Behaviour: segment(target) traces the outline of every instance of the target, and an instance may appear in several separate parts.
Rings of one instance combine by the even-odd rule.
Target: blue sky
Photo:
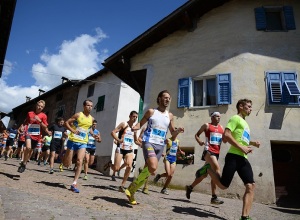
[[[25,96],[36,97],[40,88],[47,91],[58,85],[61,81],[61,75],[73,79],[83,79],[103,68],[101,64],[106,58],[120,49],[182,5],[188,0],[126,0],[18,0],[15,11],[2,77],[0,81],[1,92],[0,97],[0,111],[8,112],[25,101]]]

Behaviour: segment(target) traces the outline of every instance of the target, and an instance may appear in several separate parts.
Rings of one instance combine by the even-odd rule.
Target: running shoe
[[[104,165],[104,171],[105,171],[109,168],[112,163],[111,159],[109,162]]]
[[[186,185],[185,189],[186,187],[186,198],[189,199],[190,199],[190,195],[193,190],[191,186],[187,185]]]
[[[8,157],[9,156],[5,155],[5,161],[7,161]]]
[[[241,216],[240,220],[252,220],[252,218],[248,217],[250,216],[245,217]]]
[[[213,197],[215,198],[211,198],[211,204],[219,205],[224,203],[225,202],[221,200],[217,197]]]
[[[161,175],[159,174],[157,174],[153,181],[155,182],[153,183],[157,183],[161,177]]]
[[[169,194],[166,188],[165,188],[161,190],[161,193],[166,195],[170,195]]]
[[[210,164],[206,163],[208,164],[206,164],[199,169],[197,170],[195,174],[196,178],[198,178],[206,174],[207,174],[207,169],[209,169],[211,167]]]
[[[125,192],[125,190],[126,190],[124,186],[119,186],[119,192]]]
[[[46,160],[45,162],[44,160],[44,166],[48,165],[47,164]]]
[[[72,184],[70,188],[71,191],[75,193],[79,193],[81,191],[77,188],[76,184]]]
[[[53,174],[54,172],[54,170],[52,169],[50,169],[49,174]]]
[[[111,176],[112,181],[116,181],[116,180],[115,176]]]
[[[63,169],[63,164],[60,164],[59,167],[60,172],[61,172],[65,171]]]
[[[137,203],[134,197],[134,193],[132,193],[127,189],[126,188],[125,193],[128,199],[130,204],[132,205],[136,205]]]
[[[23,173],[25,171],[26,167],[26,165],[22,163],[21,163],[18,169],[19,174],[20,173]]]
[[[144,189],[143,187],[142,193],[149,195],[150,194],[148,188],[149,187],[145,187]]]
[[[40,161],[39,162],[38,160],[37,165],[40,166]]]
[[[86,175],[85,174],[83,180],[88,180],[88,176]]]

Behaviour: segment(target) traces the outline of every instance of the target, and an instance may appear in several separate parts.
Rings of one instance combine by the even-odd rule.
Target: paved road
[[[38,166],[32,162],[27,165],[27,170],[21,174],[17,172],[18,162],[15,158],[5,161],[1,157],[0,162],[0,220],[25,219],[63,220],[74,219],[164,219],[213,219],[230,220],[239,219],[242,205],[242,201],[233,199],[222,198],[226,202],[222,205],[218,206],[210,204],[210,196],[198,193],[192,193],[190,201],[185,198],[185,192],[180,190],[169,190],[170,195],[164,195],[160,193],[161,188],[157,186],[150,186],[150,195],[146,195],[140,192],[136,192],[136,199],[140,204],[132,207],[128,202],[124,193],[118,192],[118,187],[122,181],[118,178],[116,182],[96,171],[92,170],[87,181],[80,179],[79,182],[80,193],[76,194],[68,190],[73,179],[73,171],[69,170],[48,175],[49,167]],[[277,207],[254,203],[251,214],[253,219],[274,220],[279,220],[300,219],[300,209],[285,209]]]

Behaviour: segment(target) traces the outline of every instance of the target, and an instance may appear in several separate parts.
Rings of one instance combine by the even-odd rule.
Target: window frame
[[[265,6],[259,7],[254,9],[255,14],[256,28],[256,29],[260,31],[273,32],[284,32],[290,30],[295,30],[296,28],[295,19],[293,10],[292,6],[285,5],[287,6]],[[269,26],[267,20],[267,13],[269,12],[278,12],[280,13],[280,17],[282,29],[278,30],[274,29],[273,30],[268,29]]]
[[[180,108],[186,107],[191,108],[203,108],[220,105],[226,105],[231,104],[232,100],[231,83],[231,73],[219,73],[219,74],[201,77],[194,77],[180,78],[178,81],[178,94],[177,107]],[[206,104],[205,105],[199,106],[195,106],[194,103],[194,81],[197,80],[204,80],[205,84],[207,79],[216,79],[216,92],[215,90],[216,98],[216,104],[214,105],[206,105],[207,97],[203,93],[203,104]],[[206,92],[206,86],[203,86],[203,91]]]
[[[94,95],[95,85],[95,83],[92,84],[88,86],[87,97],[88,98]]]

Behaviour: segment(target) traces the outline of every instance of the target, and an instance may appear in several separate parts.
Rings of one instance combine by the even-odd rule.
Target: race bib
[[[28,134],[31,135],[40,135],[40,125],[38,124],[29,124],[28,127]]]
[[[172,140],[172,144],[170,148],[169,155],[174,156],[176,156],[178,147],[176,142],[173,142]]]
[[[250,141],[250,132],[248,128],[245,128],[242,134],[242,136],[241,140],[247,144],[247,147],[249,145]]]
[[[166,137],[166,131],[155,128],[151,131],[150,136],[149,142],[161,145],[164,145],[165,135]]]
[[[10,138],[12,139],[16,137],[16,134],[14,133],[10,133],[9,135],[9,139]]]
[[[85,139],[87,135],[87,133],[88,131],[80,127],[78,127],[77,126],[76,131],[79,131],[78,134],[74,134],[74,137],[80,140],[85,140]]]
[[[216,145],[220,145],[222,141],[222,134],[213,132],[211,132],[210,135],[210,141],[209,139],[210,144]]]
[[[50,146],[51,142],[52,141],[47,141],[45,144],[46,146]]]
[[[60,131],[55,131],[54,134],[54,138],[57,139],[61,139],[62,137],[62,132]]]

